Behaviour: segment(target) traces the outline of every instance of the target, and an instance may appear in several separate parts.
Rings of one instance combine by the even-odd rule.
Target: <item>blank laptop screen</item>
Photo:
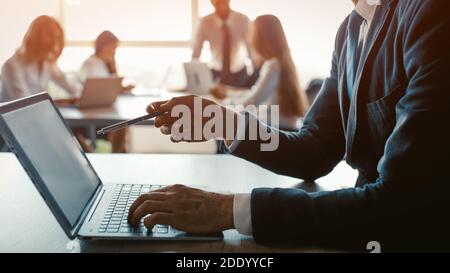
[[[3,115],[4,120],[22,149],[48,190],[55,200],[71,225],[74,225],[100,182],[97,176],[84,156],[75,140],[62,121],[50,101],[46,100]]]

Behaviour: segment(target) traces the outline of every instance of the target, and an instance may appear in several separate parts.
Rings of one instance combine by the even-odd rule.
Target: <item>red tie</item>
[[[223,44],[222,51],[223,57],[222,66],[221,77],[221,81],[227,81],[231,73],[230,69],[231,57],[231,38],[230,31],[228,25],[224,23],[222,28],[223,28],[222,32],[223,38]]]

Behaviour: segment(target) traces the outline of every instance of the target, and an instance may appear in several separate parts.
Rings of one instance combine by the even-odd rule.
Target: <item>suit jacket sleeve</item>
[[[435,248],[440,242],[448,245],[448,233],[449,225],[448,208],[449,180],[448,169],[450,118],[450,39],[450,20],[447,13],[450,1],[442,0],[434,1],[410,1],[411,8],[409,13],[404,15],[405,22],[399,28],[403,53],[402,62],[408,81],[405,93],[396,106],[396,117],[394,130],[386,142],[385,152],[378,165],[379,179],[363,188],[359,188],[310,194],[296,189],[254,189],[251,204],[253,231],[256,241],[263,243],[276,242],[329,243],[335,246],[351,245],[361,247],[373,240],[381,241],[383,246],[390,247],[427,244],[432,243]],[[293,163],[286,163],[281,154],[276,156],[276,161],[283,162],[270,164],[268,159],[258,161],[268,167],[296,174],[303,173],[302,163],[311,166],[303,156],[312,156],[314,164],[326,164],[321,168],[326,169],[332,166],[338,155],[336,148],[329,149],[333,145],[330,122],[334,113],[329,111],[330,102],[322,102],[326,96],[333,101],[328,79],[316,106],[328,106],[327,108],[313,109],[314,118],[309,117],[306,129],[295,135],[284,135],[281,149],[290,156],[285,146],[291,147],[300,159]],[[333,156],[325,156],[325,150],[320,148],[319,142],[325,143]],[[313,150],[318,150],[324,160],[311,154]],[[311,151],[304,146],[312,145]],[[318,111],[327,113],[321,116]],[[295,164],[300,171],[295,171]]]
[[[333,55],[331,72],[329,77],[325,80],[318,97],[305,117],[304,124],[301,130],[293,133],[289,132],[279,131],[273,128],[267,130],[279,135],[279,146],[275,151],[267,152],[261,152],[261,146],[262,142],[249,140],[241,141],[232,154],[245,159],[277,173],[303,179],[314,179],[325,175],[332,171],[335,166],[343,159],[345,148],[345,140],[340,112],[337,87],[337,51]],[[256,118],[252,115],[249,115],[249,124],[254,124]],[[258,126],[267,126],[259,122]]]

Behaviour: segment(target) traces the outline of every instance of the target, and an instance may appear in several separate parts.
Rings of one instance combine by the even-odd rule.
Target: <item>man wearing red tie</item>
[[[196,35],[194,39],[192,59],[199,59],[201,55],[204,43],[208,42],[210,46],[212,61],[211,63],[214,76],[223,84],[238,87],[246,86],[249,78],[246,62],[250,58],[249,47],[247,40],[247,35],[250,24],[248,17],[241,13],[234,11],[230,8],[230,0],[210,0],[215,10],[213,13],[201,19]]]

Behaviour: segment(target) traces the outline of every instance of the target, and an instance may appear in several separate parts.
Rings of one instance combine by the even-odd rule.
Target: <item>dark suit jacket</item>
[[[299,189],[255,189],[252,193],[251,211],[254,236],[258,243],[291,243],[326,244],[335,247],[355,247],[363,251],[368,241],[379,240],[384,250],[420,250],[450,248],[450,58],[450,0],[382,0],[382,6],[378,7],[363,53],[356,81],[356,90],[351,104],[346,91],[346,48],[348,18],[344,21],[337,34],[330,76],[325,81],[318,97],[305,118],[304,127],[297,133],[281,132],[279,148],[273,152],[260,152],[261,141],[243,141],[234,154],[280,174],[306,179],[313,179],[326,175],[343,159],[360,173],[355,189],[309,194]]]

